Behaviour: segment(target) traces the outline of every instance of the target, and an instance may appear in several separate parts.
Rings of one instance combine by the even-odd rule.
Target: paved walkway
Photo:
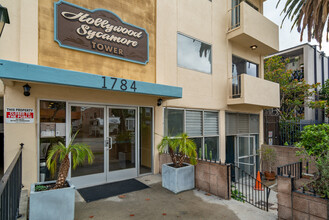
[[[140,181],[150,186],[150,188],[144,190],[128,193],[122,196],[117,196],[89,203],[84,202],[83,198],[77,193],[76,201],[75,216],[75,220],[82,220],[91,219],[95,220],[104,219],[141,219],[145,220],[152,219],[186,219],[190,220],[197,219],[228,219],[232,220],[239,219],[277,219],[276,214],[263,211],[256,208],[248,204],[239,202],[234,200],[227,201],[214,196],[209,195],[202,191],[194,190],[181,193],[177,195],[161,187],[161,175],[152,175],[139,178]]]

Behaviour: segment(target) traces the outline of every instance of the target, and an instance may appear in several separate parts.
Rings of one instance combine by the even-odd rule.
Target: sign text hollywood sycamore
[[[55,40],[59,42],[61,46],[93,53],[139,63],[146,64],[148,61],[148,34],[144,29],[125,23],[116,15],[110,11],[99,9],[92,11],[62,1],[55,3]]]

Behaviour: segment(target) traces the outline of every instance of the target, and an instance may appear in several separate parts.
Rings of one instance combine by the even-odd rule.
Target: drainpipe
[[[317,52],[316,45],[313,46],[314,52],[314,83],[317,83],[317,56],[316,58]],[[315,109],[315,120],[318,121],[318,109]],[[315,89],[316,94],[315,97],[316,102],[318,99],[317,89]]]

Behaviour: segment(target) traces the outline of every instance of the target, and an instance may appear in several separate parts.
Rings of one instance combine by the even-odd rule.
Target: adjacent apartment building
[[[289,63],[286,65],[286,69],[289,69],[293,71],[292,75],[292,79],[296,79],[300,80],[303,79],[309,84],[320,83],[321,86],[329,77],[329,59],[323,51],[319,51],[317,45],[311,45],[306,43],[304,44],[281,51],[278,52],[270,56],[280,56],[284,59],[289,59]],[[305,107],[299,110],[304,113],[304,120],[308,121],[312,121],[317,123],[321,123],[325,121],[324,112],[320,109],[313,109]]]
[[[174,136],[185,131],[197,144],[199,158],[234,163],[253,175],[259,168],[257,150],[263,142],[263,109],[279,107],[279,85],[264,79],[263,61],[265,56],[278,51],[278,27],[262,15],[263,0],[240,1],[236,0],[153,0],[139,1],[109,0],[80,1],[76,0],[61,1],[45,0],[16,1],[4,0],[2,5],[8,8],[11,22],[5,29],[0,39],[0,76],[2,83],[0,92],[3,98],[4,124],[4,168],[8,166],[16,153],[20,143],[24,143],[23,158],[23,183],[26,187],[33,182],[51,179],[45,162],[49,148],[59,141],[69,143],[71,133],[79,131],[76,141],[90,145],[95,157],[93,165],[85,164],[69,171],[69,177],[78,188],[126,179],[159,172],[159,155],[156,147],[163,136]]]

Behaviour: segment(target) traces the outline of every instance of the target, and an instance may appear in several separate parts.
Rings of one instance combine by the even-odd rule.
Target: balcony
[[[227,103],[229,105],[249,105],[258,106],[264,108],[276,108],[280,107],[280,97],[279,84],[245,74],[241,74],[236,77],[230,78],[228,83],[229,91],[229,95]]]
[[[230,41],[236,44],[249,49],[254,45],[258,46],[255,51],[265,56],[277,52],[279,49],[279,30],[277,25],[265,17],[260,13],[245,2],[241,2],[241,3],[233,8],[229,12],[229,26],[227,36]]]

